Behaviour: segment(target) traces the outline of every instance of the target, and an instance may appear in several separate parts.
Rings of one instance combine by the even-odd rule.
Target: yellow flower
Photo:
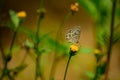
[[[78,12],[79,10],[79,3],[77,2],[73,4],[71,4],[70,8],[72,12]]]
[[[78,7],[79,7],[79,3],[77,2],[75,3],[74,4]]]
[[[25,18],[27,16],[25,11],[21,11],[17,13],[17,16],[20,18]]]
[[[72,45],[71,44],[70,49],[72,52],[77,52],[78,50],[79,49],[77,45]]]
[[[94,52],[96,54],[100,54],[102,52],[98,49],[95,49]]]

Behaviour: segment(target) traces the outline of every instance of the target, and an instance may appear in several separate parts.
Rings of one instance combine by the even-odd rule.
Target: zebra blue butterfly
[[[78,43],[79,41],[80,34],[81,30],[80,31],[80,26],[76,26],[72,28],[67,30],[65,34],[65,39],[66,37],[67,42],[74,43]]]

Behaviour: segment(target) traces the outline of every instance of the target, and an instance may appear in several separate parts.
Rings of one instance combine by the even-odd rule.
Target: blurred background
[[[81,30],[79,42],[79,46],[82,47],[89,47],[93,49],[93,51],[96,47],[94,42],[96,41],[94,33],[95,35],[94,29],[96,24],[93,18],[84,8],[80,3],[79,7],[79,11],[72,16],[67,20],[62,28],[61,32],[62,34],[59,38],[65,41],[64,36],[66,30],[74,26],[80,26]],[[44,0],[44,4],[43,6],[45,9],[45,16],[41,24],[40,33],[40,34],[44,34],[50,32],[52,32],[51,37],[54,38],[55,38],[56,35],[60,24],[63,19],[68,12],[70,8],[70,5],[76,1],[77,0],[68,0],[70,1],[64,0]],[[12,9],[13,10],[16,12],[23,11],[25,11],[27,15],[23,23],[21,24],[25,26],[25,28],[29,28],[32,31],[36,31],[38,22],[38,15],[37,11],[39,8],[39,0],[0,0],[0,14],[2,14],[7,17],[6,15],[8,15],[8,10]],[[82,53],[78,54],[73,57],[72,58],[69,66],[66,80],[90,80],[86,73],[87,72],[89,71],[94,73],[95,71],[96,63],[96,59],[95,55],[91,52],[87,53]],[[120,42],[119,42],[115,44],[112,49],[112,53],[110,63],[110,67],[109,76],[110,80],[120,80]],[[34,80],[35,74],[35,61],[34,57],[30,55],[29,54],[26,58],[24,63],[27,64],[27,67],[18,74],[16,78],[15,76],[15,80]],[[50,52],[49,54],[42,54],[41,61],[42,68],[44,72],[43,72],[45,80],[49,80],[50,72],[52,65],[53,58],[54,52]],[[4,50],[6,52],[9,47],[13,35],[13,31],[9,28],[5,26],[0,26],[0,31],[1,36],[0,39],[1,39]],[[11,60],[8,64],[8,68],[13,68],[20,64],[26,53],[26,50],[22,48],[18,49],[15,48],[13,52],[13,56]],[[67,61],[68,58],[66,57],[64,58],[58,62],[55,73],[55,80],[62,80],[64,75],[65,68]],[[26,40],[28,37],[24,34],[21,32],[19,32],[15,41],[15,44],[19,45],[20,44],[21,46],[21,42]],[[0,68],[3,68],[3,63],[2,56],[0,53]],[[2,24],[2,17],[0,20],[0,25]],[[33,55],[33,51],[31,51],[32,55]],[[116,4],[120,5],[119,3]]]

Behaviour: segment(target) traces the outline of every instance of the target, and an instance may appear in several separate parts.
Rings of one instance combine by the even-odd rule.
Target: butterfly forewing
[[[76,27],[74,27],[66,31],[65,37],[67,41],[67,42],[74,43],[78,43],[79,42],[80,32],[80,27],[78,26]]]

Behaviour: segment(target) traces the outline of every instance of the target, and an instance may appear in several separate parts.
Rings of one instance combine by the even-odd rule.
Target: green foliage
[[[118,43],[116,42],[120,42],[120,32],[115,32],[113,38],[113,44]]]
[[[105,73],[106,63],[101,64],[98,68],[98,72],[100,73],[97,74],[103,75]]]
[[[13,31],[15,31],[15,28],[13,22],[9,21],[6,21],[5,27],[6,26],[12,30]]]
[[[49,38],[48,40],[49,36],[50,38],[51,32],[49,32],[44,34],[43,34],[39,36],[38,41],[39,45],[40,43],[39,48],[39,52],[42,53],[50,53],[54,51],[50,48],[55,46],[53,45],[54,46],[49,46]]]
[[[111,8],[112,4],[110,0],[78,0],[78,1],[83,8],[88,12],[88,15],[89,13],[91,17],[92,15],[92,17],[97,24],[102,25],[103,25],[109,21],[110,17]]]
[[[32,43],[28,40],[25,41],[25,46],[31,48],[35,47],[34,46],[33,43]]]
[[[28,28],[25,28],[25,26],[20,26],[20,27],[19,31],[23,33],[27,36],[30,38],[28,39],[31,39],[34,43],[35,41],[35,32],[34,32]]]
[[[106,46],[107,48],[109,41],[110,33],[107,28],[105,28],[98,31],[99,34],[97,34],[97,40],[99,44],[99,45],[104,46]],[[115,44],[120,41],[120,30],[118,28],[120,27],[116,28],[115,27],[113,37],[112,44]]]
[[[78,0],[78,1],[83,8],[91,15],[96,23],[97,40],[99,45],[104,46],[102,45],[106,46],[108,45],[110,32],[109,31],[110,23],[111,15],[112,5],[112,1],[110,0]],[[113,44],[114,44],[120,40],[119,32],[115,30],[113,41],[112,40]],[[120,15],[120,7],[118,6],[116,10],[116,16],[118,16],[117,19]]]
[[[107,46],[108,45],[109,35],[109,31],[108,30],[104,28],[105,29],[102,29],[98,30],[97,39],[99,45],[101,46],[105,46],[106,45]]]
[[[117,18],[119,18],[120,20],[120,3],[118,3],[118,5],[116,9],[116,14]]]
[[[61,43],[54,39],[50,37],[51,32],[46,33],[36,37],[36,35],[39,35],[39,31],[38,29],[38,34],[35,34],[37,33],[27,28],[24,27],[26,26],[20,26],[21,19],[17,16],[16,12],[12,10],[10,10],[9,13],[11,21],[8,21],[6,25],[10,28],[14,30],[16,30],[16,28],[20,27],[19,31],[23,33],[29,37],[29,39],[25,41],[25,45],[26,47],[34,49],[36,52],[36,54],[47,53],[53,52],[55,49],[55,53],[58,55],[63,56],[69,55],[69,44],[63,42]],[[96,36],[98,45],[100,45],[100,48],[104,46],[106,46],[107,48],[108,44],[110,35],[109,28],[111,17],[112,1],[110,0],[77,0],[80,4],[88,13],[93,19],[96,25],[95,24]],[[114,34],[112,42],[114,44],[120,41],[120,34],[119,27],[114,29]],[[93,53],[93,48],[89,47],[81,47],[79,51],[79,53],[86,53],[88,54]],[[100,76],[104,74],[105,73],[105,69],[106,65],[105,63],[98,65],[98,73],[96,73]],[[13,69],[11,69],[11,72],[18,73],[24,70],[27,66],[28,65],[23,64]],[[88,71],[88,72],[84,73],[91,79],[89,80],[93,80],[95,76],[94,73]],[[120,7],[118,6],[116,10],[116,15],[114,15],[118,18],[120,18]],[[39,19],[38,23],[38,27],[42,26],[40,24],[43,18],[41,15],[43,15],[43,13],[40,13],[40,19]],[[5,68],[5,73],[8,74],[9,72],[6,66]],[[43,7],[43,1],[40,6],[40,7]],[[51,80],[56,80],[53,78],[51,78]],[[36,70],[38,73],[40,72]],[[39,64],[40,63],[36,64],[39,65]],[[39,8],[41,9],[43,8]],[[15,45],[14,47],[16,47]],[[15,50],[14,48],[13,50]],[[5,59],[4,61],[6,61]],[[6,63],[8,63],[7,61]],[[14,44],[14,41],[13,42]],[[36,76],[37,78],[37,75]]]
[[[78,0],[78,1],[83,8],[85,8],[86,11],[96,20],[98,16],[98,12],[96,6],[89,0]]]
[[[112,5],[112,1],[110,0],[78,0],[78,1],[83,8],[91,15],[96,23],[97,41],[99,45],[104,46],[108,46],[109,38],[110,34],[109,30],[110,24],[111,15]],[[119,41],[120,41],[120,35],[119,31],[115,30],[114,33],[115,31],[114,36],[112,41],[114,45],[116,43]],[[120,7],[118,6],[116,10],[116,16],[118,16],[119,18],[120,13],[119,15],[120,11]]]
[[[96,44],[97,42],[97,47],[101,49],[105,46],[107,50],[107,48],[110,40],[111,33],[110,35],[111,20],[112,12],[113,1],[111,0],[78,0],[78,1],[80,4],[88,13],[93,19],[93,20],[96,24],[95,25],[95,29],[97,41]],[[111,46],[116,43],[120,41],[120,31],[119,27],[120,27],[119,25],[116,29],[116,26],[114,26],[114,32],[113,30],[114,34],[113,32],[112,44]],[[106,63],[102,63],[104,64],[99,64],[101,65],[97,66],[97,73],[95,75],[97,76],[96,79],[100,79],[98,78],[105,73]],[[118,5],[117,4],[116,11],[115,15],[114,15],[116,19],[115,24],[118,24],[116,25],[120,24],[118,23],[120,19],[120,6]],[[91,76],[93,77],[90,76],[93,75],[89,73],[86,75],[92,78],[90,79],[93,80],[91,79],[95,77]],[[83,49],[83,51],[87,51],[87,49]],[[102,58],[104,56],[103,54]],[[97,57],[96,57],[97,59],[99,58]],[[107,52],[102,52],[105,53]],[[98,62],[101,60],[97,61]],[[89,53],[89,50],[88,51]]]
[[[79,53],[87,53],[88,54],[93,53],[93,48],[89,47],[80,47]]]
[[[17,28],[19,26],[20,20],[16,13],[14,12],[16,11],[10,10],[9,12],[11,20],[13,23],[15,28]]]
[[[52,32],[49,32],[44,34],[40,36],[39,37],[38,43],[39,41],[39,43],[44,41],[45,40],[50,36]]]
[[[113,44],[114,44],[118,42],[120,42],[120,23],[118,23],[116,27],[115,25],[114,31],[113,42],[112,40]]]
[[[58,53],[56,54],[63,55],[68,55],[69,51],[69,44],[64,43],[60,43],[56,40],[51,38],[46,39],[48,40],[48,44],[51,48],[51,49],[56,51]]]
[[[88,71],[88,72],[85,73],[87,77],[88,76],[90,79],[91,80],[93,80],[94,76],[95,76],[93,72]]]

